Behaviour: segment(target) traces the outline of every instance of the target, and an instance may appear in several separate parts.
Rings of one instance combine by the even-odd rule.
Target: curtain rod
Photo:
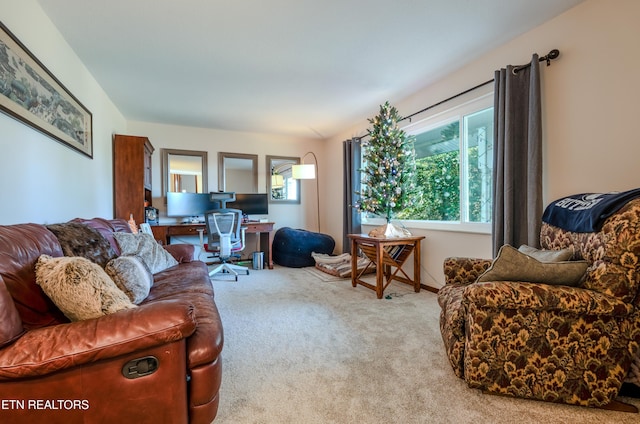
[[[450,97],[444,100],[438,102],[412,114],[402,118],[400,121],[408,119],[411,121],[411,118],[417,115],[454,99],[470,92],[484,86],[494,82],[494,79],[491,79],[466,90]],[[556,59],[559,55],[559,49],[553,49],[546,55],[539,58],[538,61],[541,62],[546,61],[549,67],[551,60]],[[521,70],[526,68],[530,66],[530,63],[514,67],[512,72],[515,74]]]
[[[494,79],[490,79],[473,87],[456,94],[448,98],[431,105],[414,113],[404,117],[400,121],[408,119],[411,121],[411,118],[419,114],[436,107],[442,104],[450,101],[456,98],[464,95],[479,88],[494,82]]]
[[[479,88],[494,82],[494,79],[490,79],[473,87],[456,94],[448,98],[438,102],[420,110],[402,118],[399,122],[409,119],[410,122],[412,117],[436,107],[442,104],[464,95]],[[547,61],[547,66],[550,66],[552,60],[557,59],[560,53],[558,49],[553,49],[546,55],[539,58],[539,62]],[[515,66],[512,71],[515,75],[519,71],[530,66],[530,63],[523,65]],[[353,137],[359,141],[368,136],[368,134],[358,137]]]

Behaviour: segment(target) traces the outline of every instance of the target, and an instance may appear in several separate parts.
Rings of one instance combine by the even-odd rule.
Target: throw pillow
[[[505,245],[500,248],[497,256],[487,270],[477,278],[477,282],[498,281],[514,281],[543,283],[555,285],[560,285],[575,286],[579,284],[585,274],[588,265],[587,261],[540,262],[536,259],[521,252],[509,245]]]
[[[125,309],[137,307],[129,299],[115,284],[101,267],[85,258],[79,257],[60,257],[54,258],[47,255],[41,255],[36,263],[36,282],[61,311],[72,321],[76,321],[95,318]]]
[[[82,223],[76,222],[69,222],[67,223],[47,225],[47,229],[55,234],[61,246],[65,256],[74,257],[83,257],[88,259],[104,268],[107,262],[116,256],[116,253],[107,239],[96,229]]]
[[[138,257],[134,256],[121,256],[112,260],[105,266],[105,271],[114,282],[119,289],[123,291],[134,304],[140,304],[148,295],[153,282],[153,277],[150,271]]]
[[[114,250],[116,256],[121,255],[116,241],[113,236],[113,232],[118,231],[122,231],[129,232],[130,230],[128,223],[123,219],[108,219],[97,217],[88,219],[86,218],[75,218],[68,222],[76,222],[84,224],[96,230],[106,238]]]
[[[178,264],[177,260],[160,245],[157,242],[152,235],[144,233],[133,234],[129,233],[115,232],[114,236],[120,248],[122,255],[127,256],[133,255],[139,257],[153,274],[157,273]]]
[[[573,247],[569,247],[564,249],[558,250],[540,250],[530,246],[526,245],[521,245],[518,250],[523,253],[536,259],[541,262],[559,262],[566,261],[570,260],[574,252]]]

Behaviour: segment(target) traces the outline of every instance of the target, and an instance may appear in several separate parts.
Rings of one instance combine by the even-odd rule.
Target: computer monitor
[[[212,199],[209,193],[195,193],[173,192],[167,192],[167,217],[195,217],[204,216],[206,211],[218,209],[220,208],[220,202]]]
[[[269,213],[268,206],[268,195],[264,193],[235,193],[236,200],[232,202],[227,202],[227,208],[241,209],[244,215],[266,215]]]

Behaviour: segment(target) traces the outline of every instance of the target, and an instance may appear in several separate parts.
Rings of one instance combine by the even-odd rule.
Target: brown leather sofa
[[[64,256],[56,236],[43,225],[35,224],[0,225],[0,421],[15,423],[187,423],[210,423],[217,413],[221,380],[221,352],[223,344],[223,331],[206,265],[199,261],[193,261],[193,245],[171,245],[166,248],[180,263],[154,275],[154,283],[149,295],[137,308],[124,310],[94,319],[70,322],[36,284],[34,265],[40,255]],[[118,248],[111,234],[115,231],[131,232],[125,220],[78,220],[96,229],[107,238],[117,253]]]

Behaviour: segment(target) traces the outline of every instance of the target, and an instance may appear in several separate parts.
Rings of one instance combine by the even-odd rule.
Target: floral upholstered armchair
[[[439,290],[438,300],[441,307],[440,326],[446,353],[456,375],[465,380],[470,387],[498,394],[594,407],[612,408],[621,406],[615,399],[624,383],[640,386],[640,208],[640,198],[632,199],[606,219],[599,230],[591,233],[566,231],[543,221],[540,238],[543,251],[570,249],[571,261],[585,261],[586,270],[574,286],[543,283],[528,278],[523,281],[515,276],[492,279],[482,278],[496,261],[464,258],[447,258],[444,264],[445,286]],[[621,404],[623,409],[638,411],[634,406]]]

